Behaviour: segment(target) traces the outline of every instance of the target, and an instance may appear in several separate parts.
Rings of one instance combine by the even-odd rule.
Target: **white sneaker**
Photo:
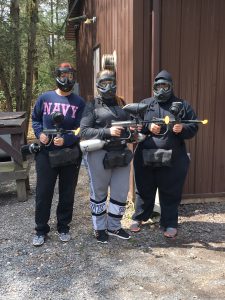
[[[64,242],[68,242],[71,238],[70,234],[68,233],[59,233],[59,237],[60,241]]]
[[[32,242],[34,247],[35,245],[36,247],[41,246],[44,244],[45,240],[45,236],[43,235],[35,235],[33,238],[33,242]]]

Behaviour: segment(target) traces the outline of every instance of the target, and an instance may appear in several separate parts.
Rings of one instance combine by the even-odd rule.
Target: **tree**
[[[27,59],[26,80],[26,89],[24,105],[23,106],[28,116],[30,116],[32,97],[33,99],[33,86],[34,68],[36,53],[36,36],[37,32],[38,12],[38,0],[29,0],[27,5],[29,14],[30,22],[29,21],[30,27],[30,31],[28,35],[28,44]]]
[[[0,46],[0,109],[5,109],[9,111],[16,110],[26,110],[29,119],[32,104],[37,96],[45,90],[53,88],[53,72],[56,65],[62,61],[74,62],[74,47],[73,42],[66,41],[64,37],[64,32],[61,32],[62,25],[66,18],[68,12],[67,10],[68,0],[0,0],[0,37],[1,41]]]
[[[11,20],[10,35],[12,37],[13,59],[13,63],[15,67],[15,75],[14,79],[15,87],[15,93],[16,109],[17,111],[22,110],[23,98],[22,84],[21,63],[20,39],[20,17],[19,0],[15,0],[13,1],[11,0],[10,11]]]

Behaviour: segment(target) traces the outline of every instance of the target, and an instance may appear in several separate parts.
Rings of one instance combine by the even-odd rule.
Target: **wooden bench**
[[[16,180],[17,191],[18,201],[27,201],[27,189],[29,189],[29,171],[30,167],[28,162],[24,160],[20,151],[21,146],[26,142],[25,133],[26,123],[25,112],[0,112],[0,147],[10,158],[11,156],[12,161],[0,162],[0,181],[7,182],[5,181]],[[3,136],[9,134],[11,138],[11,143],[2,138]]]
[[[19,201],[23,201],[27,200],[27,191],[29,188],[29,179],[28,181],[29,176],[30,164],[28,161],[24,161],[22,166],[23,167],[18,169],[16,163],[12,161],[8,161],[4,162],[0,162],[0,181],[3,182],[8,182],[14,180],[16,181],[17,195],[17,197]]]

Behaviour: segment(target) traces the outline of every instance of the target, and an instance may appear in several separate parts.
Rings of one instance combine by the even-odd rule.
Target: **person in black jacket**
[[[193,123],[183,124],[181,119],[196,119],[196,115],[191,106],[184,100],[180,99],[174,95],[172,77],[167,71],[163,70],[156,76],[153,87],[154,97],[142,100],[142,103],[148,104],[148,108],[143,119],[150,121],[154,118],[163,118],[167,116],[176,120],[173,124],[165,125],[161,126],[153,123],[144,126],[142,130],[147,136],[143,142],[139,143],[135,151],[134,158],[134,170],[136,189],[136,196],[135,211],[132,217],[133,221],[130,228],[131,232],[138,232],[141,228],[142,221],[146,221],[150,218],[154,206],[156,191],[158,187],[161,212],[160,226],[164,231],[164,237],[174,237],[177,235],[178,219],[178,207],[181,201],[182,191],[189,165],[189,157],[186,151],[185,140],[194,137],[198,129],[198,125]]]
[[[110,125],[111,121],[123,121],[128,119],[127,113],[122,108],[125,104],[123,100],[116,95],[116,73],[112,70],[102,70],[97,75],[96,84],[98,96],[87,104],[80,125],[80,132],[81,138],[86,140],[93,139],[99,139],[107,142],[103,148],[95,151],[85,152],[83,156],[86,167],[88,171],[90,182],[90,204],[95,237],[99,243],[108,243],[108,235],[115,236],[122,239],[129,239],[130,235],[121,227],[121,220],[124,214],[129,188],[129,182],[130,162],[133,157],[129,157],[125,162],[120,159],[130,153],[127,148],[125,140],[121,139],[126,133],[122,127]],[[110,189],[110,196],[108,207],[107,206],[108,189]],[[116,158],[114,155],[118,155]]]

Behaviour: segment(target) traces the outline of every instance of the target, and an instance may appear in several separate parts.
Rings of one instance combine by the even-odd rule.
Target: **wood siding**
[[[225,142],[223,138],[223,114],[225,110],[225,91],[224,87],[225,77],[225,36],[224,32],[225,22],[224,16],[225,6],[225,0],[96,0],[79,0],[79,15],[85,14],[90,18],[97,16],[97,22],[89,25],[82,24],[77,37],[78,47],[78,71],[81,95],[86,99],[93,98],[93,50],[96,46],[100,46],[100,54],[110,54],[115,50],[117,54],[117,64],[118,94],[128,102],[137,102],[151,94],[152,81],[157,72],[162,69],[167,69],[173,76],[176,95],[189,101],[198,114],[199,118],[209,118],[209,124],[200,128],[196,137],[186,143],[191,155],[191,163],[184,191],[184,198],[205,198],[225,196]]]
[[[192,157],[191,165],[186,183],[184,194],[188,194],[188,197],[213,197],[221,195],[225,195],[225,142],[223,138],[223,113],[225,110],[225,91],[224,87],[225,77],[225,38],[224,29],[225,21],[224,17],[225,5],[225,1],[221,0],[209,1],[211,0],[190,0],[186,1],[176,0],[163,0],[161,8],[161,43],[160,68],[169,70],[172,74],[175,82],[175,91],[181,98],[186,99],[191,103],[200,118],[209,118],[209,124],[200,128],[197,136],[187,143]]]
[[[151,88],[149,82],[151,66],[150,44],[151,38],[151,11],[150,7],[151,1],[145,0],[134,1],[130,0],[90,0],[84,2],[84,7],[83,12],[89,17],[97,16],[97,23],[88,25],[82,24],[79,33],[79,54],[78,65],[80,86],[81,94],[84,98],[89,99],[93,96],[93,50],[96,46],[100,46],[101,57],[104,54],[112,54],[115,49],[117,57],[117,67],[118,95],[122,96],[128,102],[139,101],[144,97],[148,96]],[[138,16],[135,26],[132,21]]]

